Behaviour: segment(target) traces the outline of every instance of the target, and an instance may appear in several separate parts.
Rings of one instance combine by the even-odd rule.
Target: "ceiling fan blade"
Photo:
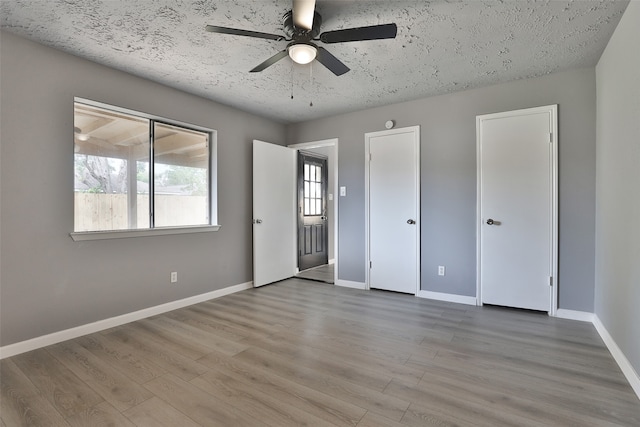
[[[285,40],[285,37],[281,35],[272,34],[253,31],[224,27],[208,25],[204,28],[209,32],[225,34],[251,37],[260,38],[279,41]]]
[[[318,47],[316,59],[323,65],[337,76],[344,74],[350,70],[348,67],[323,47]]]
[[[293,19],[294,25],[298,28],[309,30],[311,30],[313,26],[314,15],[315,11],[315,6],[316,0],[293,0],[293,9],[292,7]]]
[[[274,64],[285,57],[288,56],[288,52],[285,48],[285,50],[279,52],[268,59],[251,70],[249,71],[252,72],[259,72]]]
[[[386,24],[353,28],[325,32],[320,35],[320,40],[325,43],[334,43],[383,39],[388,39],[395,38],[397,34],[397,27],[395,23],[390,24]]]

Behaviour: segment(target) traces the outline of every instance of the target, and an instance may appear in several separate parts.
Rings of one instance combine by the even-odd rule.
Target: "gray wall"
[[[252,280],[251,171],[251,143],[254,138],[284,143],[285,129],[283,125],[62,53],[3,32],[1,36],[1,116],[0,129],[1,175],[0,276],[1,346],[61,330]],[[218,130],[219,232],[197,234],[79,242],[73,242],[69,235],[73,227],[73,96],[86,98],[211,128]],[[169,271],[179,271],[179,284],[169,284]]]
[[[473,90],[386,106],[287,126],[287,143],[335,138],[339,138],[339,186],[347,186],[347,197],[340,198],[339,213],[339,279],[361,282],[365,281],[364,133],[384,129],[385,120],[396,120],[397,127],[421,125],[422,289],[475,297],[476,285],[476,150],[475,119],[476,115],[559,103],[559,240],[559,304],[561,308],[593,312],[594,286],[595,184],[595,72],[593,68],[576,70]],[[437,276],[437,265],[447,266],[447,276]]]
[[[631,2],[627,8],[596,68],[597,82],[597,149],[595,313],[633,366],[636,373],[640,373],[640,138],[640,51],[637,43],[640,38],[640,2]]]

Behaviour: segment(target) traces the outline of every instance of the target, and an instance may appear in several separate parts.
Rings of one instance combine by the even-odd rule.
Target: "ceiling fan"
[[[206,31],[216,33],[244,36],[290,42],[285,49],[277,53],[251,70],[249,72],[260,72],[287,56],[297,63],[306,64],[316,59],[338,77],[350,70],[346,65],[324,48],[314,43],[318,41],[328,44],[346,42],[386,39],[396,38],[397,33],[396,23],[369,26],[330,31],[320,33],[322,21],[320,14],[315,11],[316,0],[293,0],[293,8],[283,16],[283,28],[286,36],[232,28],[209,25],[206,26]]]

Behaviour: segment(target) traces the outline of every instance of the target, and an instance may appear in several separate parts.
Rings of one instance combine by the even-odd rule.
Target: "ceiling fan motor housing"
[[[299,42],[309,41],[317,37],[320,33],[322,18],[318,12],[314,12],[313,26],[311,30],[296,27],[293,21],[293,11],[288,11],[283,16],[283,28],[287,38]]]

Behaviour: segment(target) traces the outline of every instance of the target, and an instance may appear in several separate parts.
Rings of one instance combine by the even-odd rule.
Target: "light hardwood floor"
[[[326,264],[299,272],[296,276],[296,278],[305,279],[334,284],[334,264]]]
[[[1,364],[1,426],[41,425],[62,426],[359,426],[640,426],[640,403],[592,325],[518,310],[458,305],[379,291],[368,292],[294,279],[238,293],[2,360]]]

